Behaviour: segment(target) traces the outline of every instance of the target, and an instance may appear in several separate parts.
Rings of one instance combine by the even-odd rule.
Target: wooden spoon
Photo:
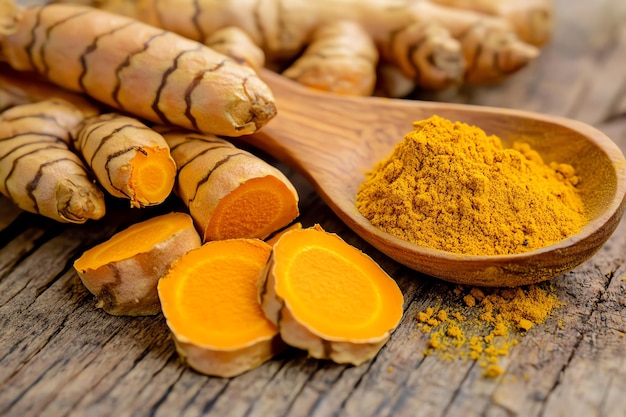
[[[547,280],[571,270],[585,261],[600,249],[617,227],[626,206],[626,161],[620,149],[604,134],[584,123],[560,117],[515,110],[468,105],[379,98],[339,96],[310,89],[265,70],[261,76],[274,92],[279,114],[258,133],[243,140],[292,166],[305,176],[336,215],[363,239],[396,261],[420,272],[452,282],[485,286],[518,286]],[[541,154],[546,161],[558,161],[572,164],[581,178],[580,191],[590,217],[589,223],[577,234],[550,246],[520,254],[491,256],[461,255],[412,244],[379,230],[358,212],[354,202],[357,189],[375,163],[389,155],[396,144],[411,130],[413,121],[427,118],[434,114],[473,125],[500,137],[506,146],[521,138]]]

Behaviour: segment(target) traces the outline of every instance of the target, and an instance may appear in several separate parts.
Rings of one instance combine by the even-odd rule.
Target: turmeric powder
[[[584,206],[576,188],[579,180],[573,167],[567,164],[546,164],[538,153],[524,143],[514,143],[512,149],[505,149],[498,137],[488,135],[478,127],[434,116],[428,119],[414,123],[414,129],[396,147],[390,156],[377,164],[357,191],[356,201],[357,209],[375,226],[399,238],[421,245],[450,252],[477,255],[498,255],[520,253],[540,248],[557,242],[579,231],[585,222]]]
[[[563,306],[552,285],[544,283],[514,288],[484,288],[457,286],[450,300],[452,304],[439,310],[430,307],[416,314],[419,329],[430,336],[425,354],[434,355],[446,360],[459,359],[476,360],[481,367],[485,368],[483,376],[491,378],[501,375],[504,371],[498,364],[498,358],[508,355],[510,350],[532,327],[544,323],[554,310]]]

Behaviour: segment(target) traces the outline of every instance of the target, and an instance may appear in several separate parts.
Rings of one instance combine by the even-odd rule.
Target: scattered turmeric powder
[[[483,374],[487,377],[497,377],[505,371],[498,366],[498,358],[508,355],[510,349],[518,343],[520,338],[534,326],[543,323],[555,309],[563,305],[559,300],[552,286],[545,284],[536,284],[525,287],[518,287],[513,289],[465,287],[456,286],[453,293],[457,301],[455,306],[447,309],[443,308],[437,311],[430,307],[416,314],[419,329],[430,336],[425,354],[436,354],[445,360],[460,359],[476,360],[485,370]]]
[[[414,123],[414,129],[396,147],[390,156],[376,165],[359,188],[356,197],[357,208],[375,226],[397,237],[420,245],[451,252],[478,255],[498,255],[520,253],[540,248],[557,242],[578,231],[585,223],[584,206],[575,186],[580,180],[568,164],[545,164],[538,153],[525,144],[514,144],[514,149],[505,149],[498,137],[488,135],[478,127],[434,116],[428,119]]]

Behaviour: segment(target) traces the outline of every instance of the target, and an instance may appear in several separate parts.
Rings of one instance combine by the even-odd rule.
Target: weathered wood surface
[[[298,174],[287,170],[300,192],[303,224],[319,223],[369,253],[397,280],[405,295],[407,312],[400,327],[375,359],[359,367],[343,366],[308,358],[294,349],[256,369],[232,379],[211,378],[189,370],[179,361],[162,316],[140,318],[112,317],[99,310],[73,270],[72,262],[83,250],[136,220],[177,204],[130,214],[123,204],[113,203],[106,220],[82,226],[64,226],[16,210],[6,199],[0,198],[0,415],[5,416],[313,416],[597,416],[626,417],[626,221],[622,221],[616,233],[599,253],[574,271],[552,281],[562,302],[567,303],[543,324],[532,328],[500,363],[507,372],[497,379],[483,378],[483,369],[473,361],[448,362],[423,354],[429,337],[416,330],[415,314],[429,306],[450,305],[453,286],[406,269],[375,252],[339,221]],[[556,2],[558,19],[555,38],[545,47],[538,61],[500,86],[462,91],[444,96],[446,100],[519,108],[567,116],[588,122],[605,131],[626,153],[626,2],[619,0],[584,1],[560,0]]]

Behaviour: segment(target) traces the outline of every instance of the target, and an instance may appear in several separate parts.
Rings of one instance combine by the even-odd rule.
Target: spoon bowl
[[[602,132],[584,123],[561,117],[516,110],[470,105],[368,97],[349,97],[322,92],[305,87],[264,69],[261,76],[274,92],[279,114],[258,133],[241,139],[298,170],[308,179],[324,201],[346,225],[371,245],[394,260],[412,269],[450,282],[480,286],[519,286],[547,280],[569,271],[587,260],[602,247],[618,225],[626,206],[626,161],[620,149]],[[357,209],[355,204],[357,189],[365,179],[365,173],[391,153],[394,147],[412,128],[412,122],[435,115],[481,127],[488,134],[496,134],[507,148],[516,140],[528,143],[546,160],[572,164],[581,180],[579,188],[590,221],[580,232],[552,245],[520,254],[489,256],[457,254],[417,245],[390,235],[373,226]]]

